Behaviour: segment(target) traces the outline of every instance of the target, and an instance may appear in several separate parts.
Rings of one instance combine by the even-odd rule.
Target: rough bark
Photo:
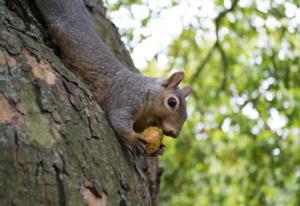
[[[115,135],[105,117],[104,113],[94,99],[89,90],[79,78],[66,68],[57,54],[57,50],[43,26],[38,12],[33,0],[0,0],[0,167],[0,205],[61,205],[91,205],[95,206],[114,205],[154,205],[157,196],[158,186],[158,174],[157,159],[138,157],[128,151]],[[101,3],[95,0],[89,0],[85,2],[92,14],[99,34],[119,59],[131,69],[135,71],[131,58],[126,50],[114,25],[105,18],[105,10]]]

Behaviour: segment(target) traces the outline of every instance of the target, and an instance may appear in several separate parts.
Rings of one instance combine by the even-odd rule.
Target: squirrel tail
[[[37,5],[41,13],[45,20],[49,30],[62,52],[64,56],[70,64],[76,67],[76,69],[85,80],[91,81],[95,81],[99,80],[103,81],[103,84],[109,84],[108,80],[113,78],[119,70],[124,69],[124,67],[118,59],[114,56],[110,50],[99,37],[95,29],[90,15],[83,3],[82,0],[36,0]]]

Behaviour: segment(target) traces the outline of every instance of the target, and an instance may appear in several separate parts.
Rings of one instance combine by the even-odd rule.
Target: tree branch
[[[222,82],[220,88],[220,90],[226,88],[227,80],[228,63],[228,58],[223,48],[219,42],[220,41],[217,41],[216,46],[216,47],[219,51],[221,55],[222,61],[223,61],[221,67],[223,71],[223,77]]]
[[[200,74],[204,69],[206,65],[210,59],[212,55],[215,48],[216,48],[216,44],[213,45],[213,46],[207,54],[203,61],[201,63],[197,68],[196,71],[191,80],[191,84],[193,84],[197,79]]]
[[[212,48],[210,50],[207,55],[201,63],[197,68],[196,71],[191,80],[191,84],[192,84],[196,81],[200,74],[204,69],[211,57],[214,50],[217,49],[218,49],[221,55],[223,61],[222,68],[224,72],[224,77],[223,79],[221,88],[225,87],[227,79],[227,78],[228,58],[223,48],[220,43],[219,38],[219,31],[220,23],[222,20],[226,15],[228,13],[234,10],[239,0],[234,0],[230,8],[221,12],[216,18],[215,21],[215,25],[216,41]]]
[[[235,8],[239,0],[234,0],[230,8],[221,12],[215,20],[216,43],[216,47],[220,53],[223,62],[221,67],[223,71],[223,79],[219,90],[227,88],[226,87],[227,80],[228,66],[228,58],[220,42],[219,36],[219,32],[220,24],[222,20],[228,13],[233,11]]]
[[[221,12],[217,17],[215,20],[215,21],[218,25],[220,22],[225,16],[227,14],[230,12],[232,12],[235,8],[239,0],[234,0],[230,8]]]

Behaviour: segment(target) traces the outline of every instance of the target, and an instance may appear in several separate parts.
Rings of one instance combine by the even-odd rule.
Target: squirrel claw
[[[144,144],[150,143],[145,139],[139,138],[138,137],[138,141],[142,142]]]
[[[142,155],[148,154],[147,153],[146,145],[144,145],[148,142],[140,138],[138,138],[138,140],[136,142],[135,148],[138,153]]]
[[[165,149],[165,145],[161,144],[160,148],[153,153],[152,152],[151,156],[155,157],[163,154],[165,150],[164,147]]]

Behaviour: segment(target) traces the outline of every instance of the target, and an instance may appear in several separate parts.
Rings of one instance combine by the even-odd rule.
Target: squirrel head
[[[173,137],[177,137],[184,123],[187,118],[186,105],[185,99],[192,91],[192,86],[187,86],[182,89],[181,90],[178,86],[182,80],[184,76],[184,72],[177,72],[173,74],[168,78],[160,81],[159,92],[155,93],[159,95],[154,95],[154,102],[152,110],[151,110],[155,116],[156,122],[156,126],[160,127],[164,132],[165,135]]]

